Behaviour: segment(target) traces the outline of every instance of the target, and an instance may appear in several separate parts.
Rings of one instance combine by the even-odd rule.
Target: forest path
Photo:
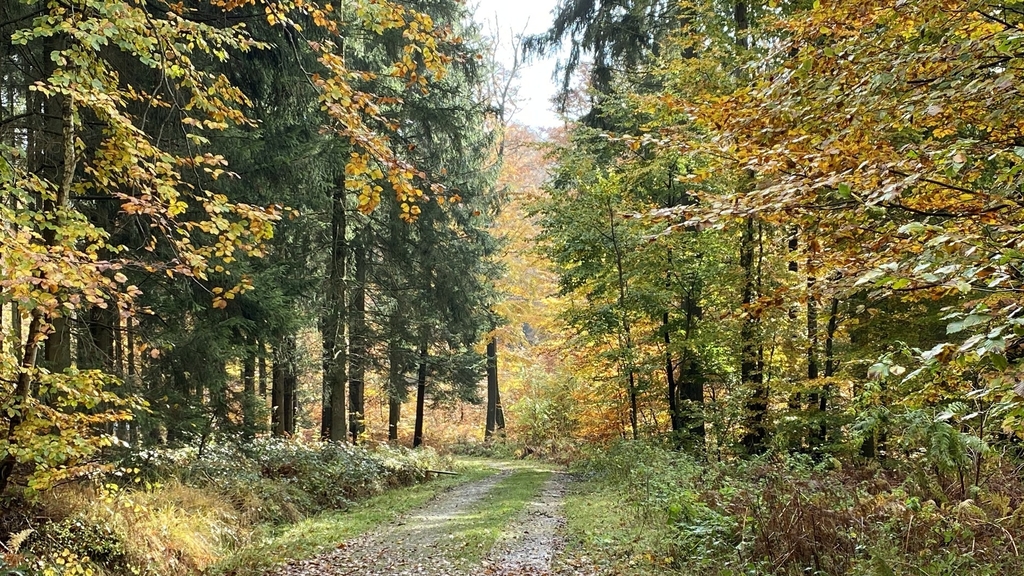
[[[399,576],[414,575],[437,576],[459,576],[471,574],[508,575],[550,575],[552,562],[563,546],[561,531],[564,521],[561,506],[564,493],[564,473],[513,464],[499,464],[497,473],[481,480],[464,484],[442,494],[424,506],[368,533],[343,543],[329,553],[281,567],[271,572],[268,576]]]

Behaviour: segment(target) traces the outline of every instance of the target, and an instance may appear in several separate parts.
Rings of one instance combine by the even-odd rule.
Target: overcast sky
[[[476,0],[478,4],[476,11],[476,17],[486,35],[498,37],[501,41],[498,50],[498,59],[507,66],[511,66],[513,59],[512,40],[515,35],[541,33],[548,29],[557,0]],[[535,60],[522,67],[518,81],[519,87],[518,110],[511,120],[534,128],[552,128],[562,124],[552,109],[550,100],[556,91],[556,82],[552,77],[555,67],[555,57],[539,61]]]

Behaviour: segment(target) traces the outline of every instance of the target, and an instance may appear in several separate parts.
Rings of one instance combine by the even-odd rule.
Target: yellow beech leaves
[[[964,342],[944,345],[921,357],[926,363],[945,364],[962,358],[1000,369],[1007,367],[1006,347],[1021,336],[1020,269],[1024,259],[1024,97],[1020,73],[1024,23],[1018,6],[983,1],[935,0],[900,2],[856,0],[816,2],[813,8],[785,15],[771,14],[749,33],[749,49],[728,36],[709,33],[704,13],[688,21],[662,67],[667,89],[656,96],[638,99],[656,119],[634,138],[638,146],[663,146],[704,159],[708,167],[678,176],[683,181],[715,180],[719,184],[695,193],[700,203],[676,212],[689,225],[716,225],[750,215],[768,223],[814,230],[826,248],[819,255],[820,274],[842,276],[837,288],[852,291],[868,289],[927,298],[957,297],[967,299],[966,310],[950,312],[950,334],[968,333]],[[963,317],[986,319],[963,327]]]

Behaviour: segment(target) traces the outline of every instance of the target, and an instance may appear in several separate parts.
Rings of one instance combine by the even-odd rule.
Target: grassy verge
[[[542,486],[551,476],[551,468],[543,465],[505,463],[506,468],[511,467],[508,475],[504,478],[465,514],[460,516],[452,521],[450,533],[451,544],[445,552],[459,564],[470,565],[480,560],[503,536],[509,524],[541,490]]]
[[[573,485],[564,502],[567,535],[569,542],[564,560],[572,564],[576,561],[572,558],[587,557],[587,562],[600,567],[602,573],[612,573],[634,576],[664,574],[668,559],[657,551],[664,549],[664,543],[660,541],[664,531],[655,529],[647,523],[639,520],[633,509],[624,500],[620,489],[600,482],[582,482]]]
[[[430,482],[391,490],[379,495],[359,502],[346,511],[329,511],[290,525],[268,528],[255,535],[247,545],[237,550],[210,570],[210,574],[238,575],[259,573],[274,566],[290,561],[312,557],[333,549],[338,543],[359,535],[387,522],[408,511],[424,504],[439,493],[464,483],[479,480],[498,472],[481,460],[459,461],[460,476],[445,476]]]

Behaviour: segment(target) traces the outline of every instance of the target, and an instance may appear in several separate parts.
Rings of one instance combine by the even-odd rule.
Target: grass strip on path
[[[381,494],[356,503],[349,510],[324,512],[292,524],[270,527],[259,531],[249,542],[213,567],[210,574],[239,575],[259,574],[277,565],[316,556],[334,549],[339,543],[364,533],[382,524],[392,521],[403,513],[421,506],[438,494],[462,484],[480,480],[498,472],[482,460],[460,461],[460,474],[456,476],[445,476],[425,483],[389,490]]]
[[[539,464],[504,463],[509,473],[491,491],[465,513],[452,520],[446,528],[450,546],[445,546],[447,555],[458,564],[466,566],[479,562],[503,536],[509,525],[541,491],[543,486],[552,474],[551,468]]]

